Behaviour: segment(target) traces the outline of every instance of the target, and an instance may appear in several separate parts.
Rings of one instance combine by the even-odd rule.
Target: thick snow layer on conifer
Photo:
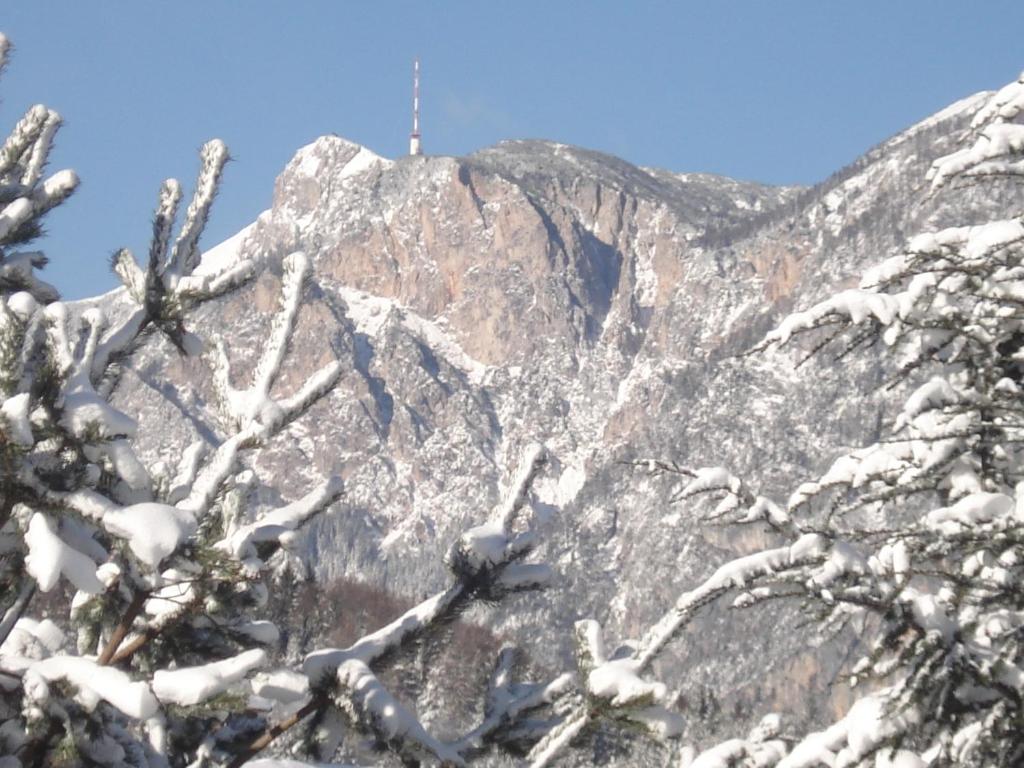
[[[38,701],[48,698],[48,693],[33,682],[35,676],[46,682],[65,680],[78,690],[77,699],[88,709],[93,709],[100,700],[104,700],[130,717],[145,720],[155,715],[159,704],[146,683],[132,680],[127,673],[113,667],[99,665],[93,660],[81,657],[55,656],[34,664],[26,675],[26,692]]]
[[[912,421],[919,415],[925,411],[950,405],[958,402],[959,398],[955,390],[947,379],[939,377],[934,377],[916,390],[908,397],[903,406],[903,412],[896,424],[896,429],[900,429],[904,424]]]
[[[952,178],[962,174],[973,174],[980,175],[1004,172],[1010,169],[1010,162],[1005,159],[1024,152],[1024,125],[996,122],[984,128],[974,145],[939,159],[935,163],[930,172],[933,188],[941,187]]]
[[[914,237],[906,247],[910,254],[927,254],[952,253],[955,248],[970,259],[979,259],[1002,247],[1021,241],[1024,237],[1024,225],[1017,219],[991,221],[980,225],[947,228],[936,232],[923,233]]]
[[[5,206],[0,211],[0,238],[6,237],[11,231],[27,222],[33,214],[33,209],[31,201],[24,197],[19,197]]]
[[[306,676],[287,669],[280,669],[269,672],[256,673],[252,678],[251,685],[254,693],[258,696],[284,703],[290,703],[302,700],[309,694],[309,680]]]
[[[0,147],[0,309],[0,449],[4,456],[3,496],[22,502],[3,515],[0,555],[25,567],[4,570],[7,588],[0,625],[0,752],[18,752],[40,765],[69,760],[99,765],[163,766],[205,763],[228,742],[240,743],[234,720],[217,723],[219,712],[196,729],[196,713],[159,705],[157,696],[186,707],[228,688],[266,660],[264,651],[239,651],[256,642],[276,643],[280,636],[272,623],[257,617],[268,596],[252,562],[230,563],[223,557],[206,557],[219,534],[198,530],[198,514],[209,512],[214,499],[234,498],[230,480],[241,452],[260,449],[274,433],[325,395],[340,376],[339,364],[327,365],[280,404],[268,396],[288,352],[306,276],[306,261],[301,255],[285,258],[286,299],[256,373],[257,419],[249,418],[236,434],[209,440],[218,446],[205,464],[201,448],[186,453],[175,477],[138,442],[136,422],[112,404],[121,376],[135,364],[145,336],[165,336],[187,356],[197,348],[195,306],[251,277],[252,263],[237,258],[248,228],[207,260],[207,270],[223,259],[226,270],[195,274],[199,243],[228,153],[219,139],[204,144],[195,191],[179,226],[180,183],[169,179],[162,187],[153,221],[153,236],[144,267],[127,248],[116,251],[110,264],[126,290],[68,308],[34,273],[47,263],[42,252],[14,252],[7,247],[34,237],[38,218],[66,198],[79,181],[71,170],[41,178],[61,116],[42,106],[31,108]],[[273,527],[291,530],[310,516],[308,504],[291,506],[268,518]],[[56,609],[78,630],[75,643],[66,642],[54,624],[21,616]],[[163,412],[145,430],[167,440],[158,451],[165,458],[179,450]],[[78,589],[70,600],[42,603],[38,591],[52,591],[62,577]],[[195,511],[169,505],[196,493]],[[216,532],[241,516],[227,514],[209,527]],[[118,401],[149,417],[154,414],[119,396]],[[184,746],[177,737],[188,729],[198,738]],[[232,657],[208,664],[211,652]],[[175,554],[173,568],[154,573]],[[6,39],[0,35],[0,60],[6,55]],[[199,533],[196,549],[183,546]]]
[[[685,498],[712,490],[724,489],[734,494],[739,492],[741,485],[740,480],[733,475],[725,467],[709,467],[696,470],[694,479],[689,482],[680,494]]]
[[[13,443],[23,446],[31,446],[34,441],[29,420],[30,393],[22,393],[6,399],[0,406],[0,414],[2,418],[0,426]]]
[[[514,590],[520,590],[544,586],[552,581],[555,575],[553,569],[545,563],[513,563],[508,565],[502,570],[499,581],[502,586]]]
[[[781,726],[779,715],[769,714],[753,729],[746,739],[730,739],[703,752],[691,762],[684,762],[681,768],[734,768],[738,766],[773,766],[786,755],[787,747],[786,742],[777,738]]]
[[[340,495],[343,485],[341,478],[336,476],[329,479],[301,499],[265,514],[258,521],[240,527],[218,545],[236,557],[243,557],[253,544],[265,541],[280,540],[282,536],[296,529]]]
[[[421,602],[387,625],[361,638],[347,649],[320,649],[310,653],[304,659],[302,669],[312,682],[320,681],[325,675],[333,674],[339,665],[349,659],[354,658],[366,663],[371,663],[388,652],[399,647],[403,640],[420,632],[444,613],[462,593],[462,585],[456,585],[451,588]]]
[[[849,289],[837,294],[807,310],[794,313],[785,318],[781,324],[766,336],[765,341],[782,345],[788,342],[794,333],[814,328],[833,315],[856,324],[872,318],[884,325],[891,323],[899,311],[899,302],[895,297],[859,289]]]
[[[102,397],[90,388],[84,388],[67,394],[64,399],[61,424],[73,434],[81,438],[87,435],[91,428],[101,437],[125,436],[130,438],[136,434],[136,422],[126,415],[112,406]]]
[[[929,513],[926,518],[929,524],[949,535],[956,535],[960,530],[1007,516],[1015,511],[1015,501],[1005,494],[980,492],[969,495],[959,500],[952,506],[935,510]]]
[[[18,291],[10,295],[6,300],[8,308],[19,318],[24,321],[27,321],[40,305],[32,295],[32,294],[26,291]]]
[[[106,458],[110,463],[116,475],[122,479],[132,490],[148,490],[151,482],[149,475],[145,467],[136,455],[129,442],[124,439],[116,439],[103,442],[90,449],[90,453]]]
[[[65,642],[63,633],[55,623],[48,619],[38,621],[25,616],[16,621],[0,647],[0,670],[19,676],[39,660],[60,652]]]
[[[147,502],[109,511],[103,515],[102,524],[109,532],[127,539],[132,552],[145,564],[155,569],[163,559],[172,553],[189,537],[195,533],[197,524],[194,515],[189,511],[163,504]]]
[[[196,574],[174,569],[170,569],[161,573],[161,580],[165,583],[162,587],[154,591],[148,600],[144,604],[144,610],[146,614],[153,617],[157,623],[167,621],[185,611],[198,597],[193,583]]]
[[[671,738],[680,735],[684,724],[680,716],[660,705],[666,699],[667,687],[661,682],[642,679],[645,662],[628,647],[621,648],[612,658],[608,658],[600,625],[594,619],[576,622],[575,631],[580,668],[586,671],[585,686],[588,697],[604,700],[608,706],[615,708],[617,716],[635,722],[659,738]]]
[[[384,742],[412,742],[443,761],[460,766],[464,764],[460,755],[450,746],[439,741],[425,730],[413,713],[404,707],[383,685],[366,664],[356,659],[351,659],[340,666],[336,672],[344,707],[352,707],[359,717],[367,721]]]
[[[51,653],[57,653],[64,644],[64,633],[51,619],[45,619],[38,621],[28,618],[21,618],[17,623],[17,627],[28,632],[35,638]]]
[[[152,688],[157,698],[162,702],[188,706],[200,703],[224,691],[244,678],[250,672],[266,663],[267,653],[260,649],[252,649],[230,658],[204,665],[173,670],[159,670],[154,674]]]
[[[1017,80],[1004,86],[993,95],[983,107],[979,109],[972,120],[972,127],[977,128],[995,120],[1011,121],[1024,111],[1024,72]]]
[[[792,545],[758,552],[728,562],[717,569],[714,574],[698,587],[681,595],[672,609],[648,630],[636,655],[642,663],[641,669],[646,668],[665,645],[693,615],[694,611],[705,603],[730,589],[743,587],[756,577],[775,574],[792,566],[803,565],[824,561],[830,550],[828,541],[819,534],[802,534]]]
[[[30,518],[25,538],[29,551],[25,559],[26,570],[34,578],[43,592],[49,592],[57,583],[62,573],[77,589],[90,594],[98,594],[104,592],[104,586],[96,575],[96,563],[84,554],[66,544],[57,534],[51,520],[41,513],[37,512]]]
[[[742,516],[737,518],[737,522],[746,523],[764,520],[775,526],[781,527],[790,522],[790,518],[775,501],[763,496],[758,496]]]
[[[639,675],[641,667],[640,662],[632,658],[625,658],[607,661],[595,667],[590,673],[587,680],[588,689],[592,695],[609,700],[615,706],[622,706],[646,699],[659,702],[663,700],[668,690],[663,683],[643,680]]]
[[[811,734],[798,743],[789,754],[778,763],[777,768],[813,768],[820,765],[854,766],[889,740],[910,728],[919,720],[919,715],[912,706],[897,712],[887,711],[885,697],[878,695],[869,695],[856,701],[845,716],[837,723],[821,732]],[[922,763],[906,762],[907,768],[916,768]]]
[[[485,566],[492,566],[502,562],[506,559],[506,550],[509,542],[502,521],[498,519],[492,520],[470,529],[461,535],[459,542],[460,553],[467,559],[467,563],[476,571]]]

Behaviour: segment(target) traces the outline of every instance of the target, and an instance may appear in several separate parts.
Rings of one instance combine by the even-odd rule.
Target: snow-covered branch
[[[500,652],[489,680],[484,707],[484,716],[480,724],[457,742],[456,747],[460,754],[469,754],[489,743],[516,742],[520,740],[535,741],[546,734],[553,726],[548,720],[534,723],[523,722],[524,715],[543,707],[553,704],[573,689],[574,677],[571,673],[563,673],[547,683],[517,683],[514,679],[516,660],[519,653],[515,648],[507,647]]]
[[[266,404],[212,452],[201,442],[148,472],[132,444],[142,425],[110,401],[116,370],[153,327],[161,331],[183,352],[195,353],[199,341],[185,329],[189,309],[251,277],[253,264],[243,260],[217,275],[194,276],[202,233],[228,152],[219,140],[204,146],[196,191],[171,249],[181,187],[173,180],[161,187],[147,264],[141,267],[127,249],[118,250],[110,263],[137,308],[111,328],[100,308],[73,313],[35,273],[47,264],[43,253],[8,250],[39,235],[41,217],[65,200],[79,182],[73,171],[42,175],[62,118],[44,106],[30,109],[0,146],[0,593],[4,607],[0,628],[0,754],[15,748],[26,766],[60,761],[159,768],[222,757],[261,725],[235,723],[218,714],[222,726],[196,740],[205,707],[250,693],[248,682],[280,637],[276,626],[251,614],[265,602],[264,563],[257,555],[288,541],[296,529],[339,498],[341,481],[329,478],[299,500],[259,515],[237,502],[247,481],[237,475],[239,452],[260,447],[332,389],[341,372],[337,362],[323,368],[277,404],[269,392],[285,360],[309,267],[302,256],[287,261],[285,306],[275,326],[273,355],[267,357],[254,390]],[[32,595],[46,592],[52,601],[63,580],[75,595],[61,626],[74,630],[71,638],[52,621],[33,619]],[[6,60],[8,41],[0,34],[0,67]]]
[[[335,702],[360,728],[373,734],[384,744],[388,745],[400,754],[412,760],[434,759],[445,765],[463,766],[464,762],[458,751],[430,735],[413,714],[388,692],[366,663],[354,658],[346,661],[337,668],[337,686],[335,690]]]
[[[231,384],[230,367],[225,347],[221,344],[216,347],[213,365],[215,382],[222,406],[234,426],[240,430],[256,428],[258,432],[271,435],[298,416],[335,385],[341,374],[341,366],[334,361],[315,373],[291,398],[276,400],[271,395],[271,391],[281,369],[296,322],[304,284],[310,269],[309,261],[304,253],[296,252],[285,258],[282,286],[281,308],[273,320],[269,343],[264,348],[256,367],[250,387],[244,390],[235,389]]]
[[[109,365],[131,352],[145,331],[154,326],[161,331],[184,353],[195,354],[201,349],[198,341],[183,327],[184,312],[191,306],[215,297],[249,279],[253,273],[253,262],[244,259],[215,275],[192,276],[199,263],[198,241],[205,227],[224,165],[228,159],[226,146],[218,139],[204,145],[200,154],[200,169],[195,191],[173,249],[168,254],[170,241],[181,195],[181,185],[174,179],[166,180],[161,187],[153,221],[153,233],[145,269],[139,266],[129,249],[121,249],[115,253],[111,265],[138,308],[105,335],[97,351],[91,373],[93,380],[99,382],[107,376]]]
[[[537,588],[545,583],[549,573],[546,567],[518,562],[531,550],[534,539],[526,520],[527,530],[517,533],[515,529],[526,508],[533,483],[546,462],[546,450],[538,444],[527,447],[501,501],[491,513],[489,521],[464,533],[453,547],[447,562],[456,579],[448,588],[418,604],[388,624],[364,636],[346,648],[319,649],[305,656],[302,668],[312,687],[329,686],[335,702],[353,721],[370,730],[399,751],[426,752],[443,761],[460,765],[466,753],[477,749],[500,728],[508,729],[521,714],[538,707],[565,693],[570,678],[563,676],[545,686],[514,689],[493,680],[485,721],[469,735],[453,744],[444,744],[428,734],[411,713],[398,704],[372,672],[373,665],[454,618],[474,599],[495,597],[510,592]],[[256,741],[266,742],[266,734]]]

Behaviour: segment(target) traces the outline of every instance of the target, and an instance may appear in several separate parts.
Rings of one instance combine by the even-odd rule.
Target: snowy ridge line
[[[484,382],[489,369],[486,365],[470,357],[448,331],[441,328],[436,321],[428,320],[393,299],[375,296],[353,288],[332,284],[332,289],[340,295],[348,307],[347,315],[355,324],[357,331],[371,337],[375,337],[394,312],[401,324],[424,342],[432,351],[436,352],[455,368],[463,372],[471,383],[478,386]]]
[[[199,262],[193,274],[202,276],[221,273],[238,263],[247,243],[247,240],[256,228],[258,223],[270,213],[265,211],[258,215],[254,222],[242,228],[238,232],[203,252]]]
[[[990,100],[994,93],[993,91],[979,91],[956,101],[923,119],[899,134],[892,141],[913,136],[918,133],[933,127],[938,124],[967,113],[973,113]]]
[[[362,145],[356,155],[344,165],[338,176],[341,178],[348,178],[360,175],[365,171],[378,166],[387,167],[393,165],[393,161],[384,158],[372,152]]]

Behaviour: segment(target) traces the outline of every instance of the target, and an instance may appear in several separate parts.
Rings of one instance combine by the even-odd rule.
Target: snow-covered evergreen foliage
[[[1024,219],[1020,211],[1006,211],[1006,219],[919,234],[899,253],[865,274],[860,285],[786,318],[760,345],[761,351],[812,338],[812,355],[838,349],[841,357],[866,347],[893,360],[892,386],[909,390],[901,411],[880,442],[837,457],[822,476],[799,486],[783,504],[761,497],[723,468],[690,469],[653,461],[646,468],[681,480],[678,498],[713,497],[715,518],[769,526],[779,545],[727,563],[701,586],[685,594],[641,642],[633,657],[642,665],[683,629],[702,604],[733,594],[735,608],[777,599],[800,599],[824,630],[851,624],[865,630],[861,658],[850,670],[854,691],[864,690],[845,716],[823,730],[808,734],[786,733],[785,722],[773,717],[748,736],[685,755],[683,764],[703,768],[734,766],[1015,766],[1024,763],[1024,655],[1021,644],[1024,622],[1024,469],[1021,446],[1024,435]],[[1024,75],[995,94],[977,113],[960,150],[936,161],[928,175],[934,195],[953,185],[1024,176]]]
[[[223,370],[225,409],[231,416],[223,439],[216,447],[197,444],[183,454],[176,473],[140,461],[130,442],[140,425],[110,404],[119,365],[152,330],[164,333],[183,354],[197,354],[203,345],[186,330],[187,310],[250,277],[253,265],[243,262],[218,275],[195,275],[199,241],[228,152],[217,140],[204,146],[195,194],[171,246],[181,187],[171,179],[160,192],[146,267],[140,267],[128,250],[117,251],[112,264],[137,308],[112,327],[97,307],[75,314],[34,273],[46,263],[38,252],[13,250],[39,235],[41,218],[74,191],[78,178],[67,170],[42,178],[61,116],[37,105],[22,118],[0,149],[0,589],[3,602],[0,623],[0,761],[4,766],[81,765],[178,766],[263,729],[263,721],[247,713],[237,685],[265,664],[278,631],[254,614],[266,601],[265,563],[295,527],[333,502],[341,492],[340,480],[331,478],[296,502],[253,519],[242,503],[246,474],[238,475],[240,452],[257,450],[331,388],[341,373],[337,362],[327,366],[289,397],[274,399],[270,391],[284,359],[308,264],[302,253],[287,258],[281,313],[252,387],[242,393],[230,388]],[[10,48],[0,35],[0,62]]]

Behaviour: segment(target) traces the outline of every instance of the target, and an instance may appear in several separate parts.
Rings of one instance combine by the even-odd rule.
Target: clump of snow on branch
[[[126,672],[110,667],[101,666],[91,659],[60,655],[55,655],[32,664],[24,673],[23,684],[27,698],[38,706],[46,703],[51,697],[50,685],[64,680],[76,689],[75,699],[88,710],[94,710],[100,701],[106,701],[127,716],[142,720],[149,719],[157,713],[158,703],[145,681],[135,681]]]
[[[359,722],[386,744],[393,744],[400,753],[416,759],[434,759],[442,763],[461,767],[464,763],[457,751],[429,734],[412,713],[403,706],[384,686],[365,663],[357,659],[349,659],[337,668],[338,685],[337,702],[353,721]]]
[[[780,738],[781,721],[778,715],[772,714],[764,717],[745,739],[730,739],[709,749],[690,759],[683,761],[680,768],[729,768],[740,765],[765,766],[777,765],[787,752],[786,741]]]
[[[267,659],[266,651],[260,649],[251,649],[229,658],[199,666],[167,670],[159,670],[153,675],[152,687],[153,693],[161,702],[178,704],[184,706],[195,705],[223,692],[246,677],[249,673],[265,664]]]

